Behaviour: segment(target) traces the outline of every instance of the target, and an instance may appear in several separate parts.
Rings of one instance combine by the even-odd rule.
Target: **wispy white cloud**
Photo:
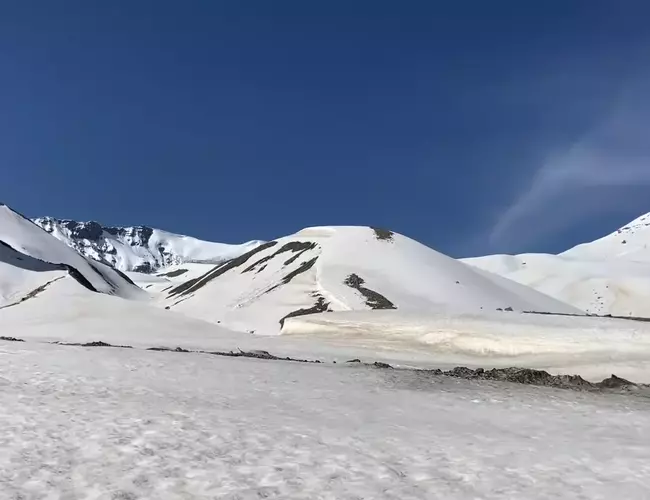
[[[563,152],[548,157],[539,168],[533,170],[530,181],[498,216],[489,233],[490,245],[496,249],[522,247],[553,235],[587,218],[625,207],[631,208],[632,200],[626,196],[630,189],[650,185],[650,105],[646,95],[648,87],[637,83],[633,88],[629,88],[613,107],[614,111]]]

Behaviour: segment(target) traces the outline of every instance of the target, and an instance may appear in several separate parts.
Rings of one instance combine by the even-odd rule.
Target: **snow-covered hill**
[[[54,236],[87,257],[110,265],[123,271],[134,271],[147,273],[154,272],[164,267],[182,263],[199,262],[217,264],[238,256],[258,246],[262,241],[252,241],[237,245],[203,241],[192,237],[175,234],[145,226],[125,227],[107,227],[93,221],[87,222],[79,222],[65,219],[61,220],[50,217],[36,218],[34,222]]]
[[[53,237],[31,221],[5,205],[0,204],[0,307],[17,304],[44,292],[51,283],[63,279],[73,279],[79,287],[88,291],[116,295],[126,298],[136,298],[143,295],[127,276],[104,264],[88,260],[62,242]]]
[[[635,262],[642,262],[650,264],[650,212],[641,216],[617,230],[595,241],[578,245],[559,255],[577,260],[621,260]]]
[[[608,235],[590,243],[581,244],[558,255],[542,254],[496,255],[466,259],[462,261],[487,271],[498,274],[547,294],[593,314],[650,317],[650,214],[646,214]]]
[[[415,241],[396,233],[364,227],[315,227],[305,229],[293,235],[266,243],[201,275],[188,278],[182,283],[165,290],[163,302],[166,308],[226,326],[232,329],[265,334],[279,333],[285,317],[329,311],[392,309],[424,311],[430,310],[471,311],[506,309],[580,313],[577,309],[502,277],[476,269],[437,252]],[[159,284],[151,283],[152,287],[160,288]]]

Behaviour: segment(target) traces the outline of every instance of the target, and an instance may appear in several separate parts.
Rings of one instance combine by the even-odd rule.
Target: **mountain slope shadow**
[[[66,264],[58,264],[46,262],[18,251],[4,241],[0,240],[0,263],[5,263],[12,266],[26,271],[37,272],[65,271],[79,283],[90,291],[97,292],[91,283],[75,268]]]

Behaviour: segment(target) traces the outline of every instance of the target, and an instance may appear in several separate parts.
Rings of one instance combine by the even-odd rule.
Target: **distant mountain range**
[[[458,261],[397,233],[371,227],[313,227],[269,242],[253,241],[238,246],[207,242],[143,226],[123,228],[102,226],[97,223],[41,218],[30,221],[4,205],[0,213],[0,239],[5,257],[0,262],[0,307],[16,306],[28,301],[66,291],[62,296],[80,297],[89,291],[120,296],[197,318],[235,330],[267,334],[278,334],[286,319],[301,315],[331,311],[394,309],[406,311],[474,311],[504,309],[570,313],[581,313],[576,308],[515,282]]]
[[[262,243],[257,240],[238,245],[208,242],[187,236],[175,234],[145,226],[122,227],[104,226],[94,221],[84,222],[48,217],[32,219],[36,224],[86,257],[108,264],[122,271],[132,271],[150,273],[171,265],[189,262],[196,262],[218,264],[247,251]]]
[[[25,301],[62,290],[77,296],[90,291],[131,299],[236,330],[264,334],[279,334],[287,318],[333,311],[357,311],[381,309],[421,312],[474,312],[502,310],[650,317],[650,215],[645,215],[605,237],[558,254],[497,255],[455,260],[400,234],[372,227],[312,227],[269,242],[253,241],[238,245],[208,242],[144,226],[118,227],[46,217],[31,221],[3,204],[0,208],[0,308],[18,306]]]

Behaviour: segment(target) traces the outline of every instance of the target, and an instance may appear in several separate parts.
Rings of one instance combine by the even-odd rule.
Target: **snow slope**
[[[578,313],[577,309],[516,283],[461,263],[399,234],[377,231],[367,227],[317,227],[305,229],[293,235],[264,244],[245,254],[165,292],[164,307],[195,317],[222,324],[232,329],[267,334],[278,333],[285,316],[331,310],[335,311],[379,309],[422,310],[440,309],[464,311],[494,310],[500,308]]]
[[[431,377],[416,373],[342,365],[312,365],[126,349],[84,348],[0,341],[0,403],[3,424],[0,429],[0,499],[128,499],[319,500],[398,499],[403,500],[532,499],[647,499],[650,481],[650,414],[647,399],[632,396],[585,394],[562,390]]]
[[[641,216],[610,234],[604,237],[591,242],[578,245],[560,254],[562,256],[578,260],[600,261],[614,259],[635,262],[642,262],[650,265],[650,213]]]
[[[217,264],[246,252],[262,243],[258,241],[252,241],[238,245],[209,242],[144,226],[128,227],[105,227],[94,221],[82,222],[55,219],[51,217],[33,219],[35,223],[86,257],[108,264],[123,271],[136,271],[148,273],[170,265],[192,262],[202,262]]]
[[[541,254],[497,255],[466,259],[463,262],[502,276],[540,291],[592,314],[650,317],[650,214],[646,214],[616,231],[596,241],[579,245],[558,255]]]
[[[96,262],[91,262],[23,216],[4,205],[0,205],[0,305],[7,305],[17,299],[33,292],[55,279],[61,279],[69,276],[89,291],[118,295],[127,298],[136,298],[142,295],[140,290],[124,275],[106,265]]]

